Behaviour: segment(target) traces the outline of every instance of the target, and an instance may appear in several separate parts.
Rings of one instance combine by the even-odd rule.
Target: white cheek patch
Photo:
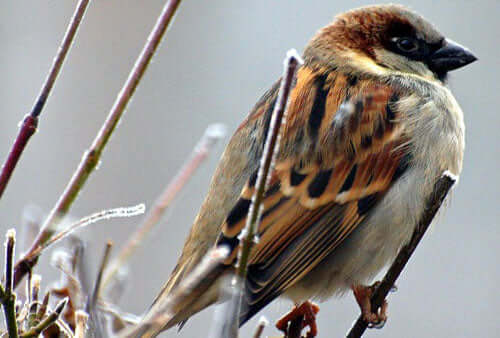
[[[373,50],[379,63],[384,65],[389,68],[394,70],[406,73],[410,73],[421,76],[425,78],[432,79],[434,78],[434,74],[423,62],[411,60],[406,57],[392,52],[385,49],[378,48]]]

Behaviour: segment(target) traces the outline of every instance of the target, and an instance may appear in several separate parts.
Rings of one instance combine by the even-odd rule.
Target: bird
[[[379,309],[370,309],[369,297],[374,288],[369,283],[379,271],[392,262],[400,248],[408,242],[425,209],[425,204],[441,174],[447,170],[457,176],[461,172],[465,145],[463,112],[447,85],[449,72],[474,62],[477,58],[466,48],[447,38],[422,16],[401,5],[390,4],[360,7],[340,14],[313,36],[303,51],[303,64],[299,67],[290,93],[286,120],[283,125],[276,159],[263,200],[263,208],[257,233],[259,240],[251,250],[239,316],[240,326],[278,297],[289,298],[295,305],[295,312],[313,315],[319,310],[310,300],[322,301],[352,290],[366,320],[374,324],[386,321],[386,303]],[[256,182],[258,169],[280,84],[279,79],[259,100],[235,132],[224,151],[211,181],[208,192],[189,233],[176,266],[144,318],[156,311],[213,247],[226,247],[230,252],[218,271],[205,280],[203,292],[199,292],[160,326],[162,330],[185,323],[188,318],[218,301],[223,277],[233,272]]]

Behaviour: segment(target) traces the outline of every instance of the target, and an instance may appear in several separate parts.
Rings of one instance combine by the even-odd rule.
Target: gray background
[[[99,170],[93,174],[71,210],[72,217],[80,217],[102,209],[145,202],[149,206],[165,184],[173,176],[208,124],[223,121],[232,132],[267,87],[281,74],[284,53],[291,47],[301,50],[312,34],[339,12],[372,1],[185,1],[117,130],[104,153]],[[499,335],[498,313],[500,272],[498,266],[500,232],[498,228],[499,149],[498,144],[498,58],[499,1],[446,1],[415,0],[404,2],[433,22],[449,37],[469,47],[481,61],[452,74],[451,86],[465,113],[467,129],[467,149],[463,173],[451,201],[417,251],[399,282],[399,292],[390,296],[390,318],[383,331],[369,331],[367,337],[494,337]],[[0,204],[0,235],[9,227],[19,226],[23,208],[29,204],[38,205],[45,213],[51,209],[103,121],[161,8],[163,1],[97,0],[92,3],[59,79],[43,113],[39,130],[30,143]],[[74,1],[2,1],[0,5],[0,71],[2,82],[0,93],[0,157],[3,161],[17,132],[17,124],[29,110],[49,67],[74,7]],[[223,147],[221,143],[182,193],[166,219],[160,224],[131,262],[128,290],[119,306],[138,314],[147,307],[173,267],[187,232],[205,193],[212,172]],[[333,299],[323,304],[318,318],[321,337],[341,337],[359,313],[354,298],[350,295],[339,300]],[[80,233],[90,241],[93,260],[88,263],[95,269],[107,238],[120,245],[140,219],[134,218],[98,223]],[[213,308],[191,319],[179,336],[204,337],[211,322]],[[289,301],[277,301],[262,311],[272,322],[289,309]],[[50,255],[44,255],[40,266],[45,286],[57,275],[48,263]],[[255,324],[254,320],[243,328],[243,337],[250,337]],[[266,334],[277,336],[275,329],[268,328]],[[177,337],[173,330],[165,337]]]

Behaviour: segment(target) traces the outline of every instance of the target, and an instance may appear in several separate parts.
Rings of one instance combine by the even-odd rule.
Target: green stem
[[[5,295],[2,301],[3,310],[4,312],[7,330],[10,338],[17,338],[18,336],[17,320],[16,318],[15,303],[16,299],[15,294]]]
[[[59,317],[64,309],[64,308],[68,301],[68,298],[64,298],[60,303],[58,303],[54,311],[51,313],[37,325],[29,330],[25,332],[20,335],[21,338],[38,337],[42,332],[56,322]]]

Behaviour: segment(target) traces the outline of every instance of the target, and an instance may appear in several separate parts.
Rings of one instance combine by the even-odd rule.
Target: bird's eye
[[[396,38],[394,39],[397,46],[400,50],[406,53],[409,53],[417,51],[419,47],[418,43],[415,39],[407,37],[402,37],[404,38]]]

